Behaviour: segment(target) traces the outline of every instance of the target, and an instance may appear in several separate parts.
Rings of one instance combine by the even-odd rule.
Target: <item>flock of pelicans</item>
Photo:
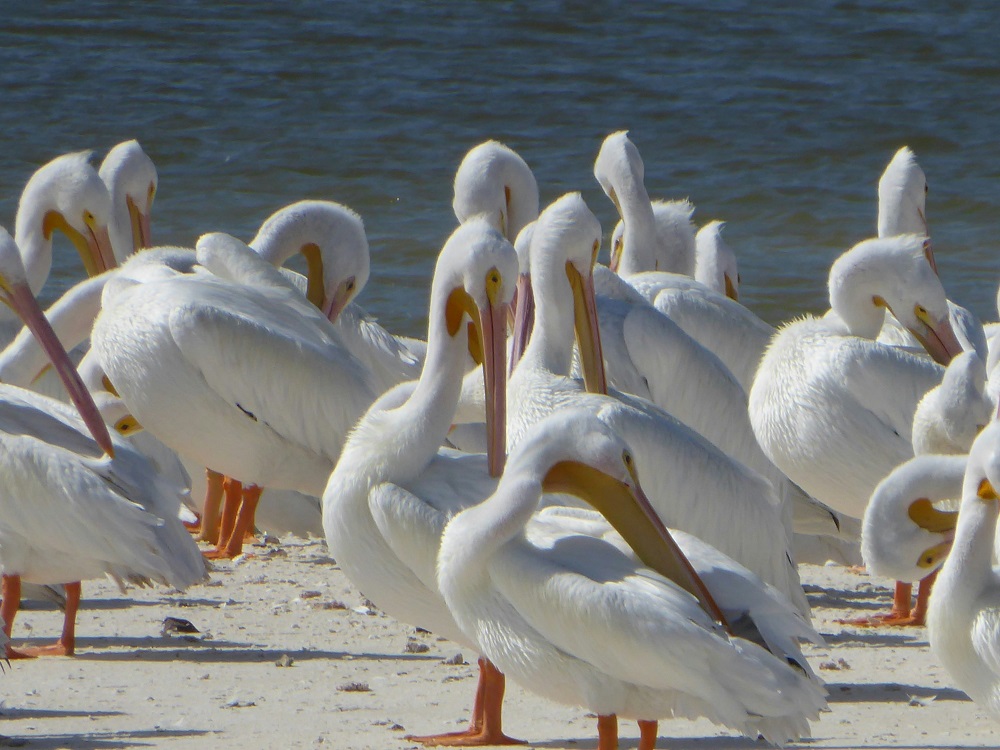
[[[932,648],[959,685],[993,714],[1000,713],[1000,580],[992,565],[1000,483],[1000,424],[993,417],[1000,378],[987,378],[1000,351],[974,316],[948,300],[937,273],[925,218],[926,179],[908,148],[895,154],[879,184],[878,236],[847,250],[829,270],[830,311],[773,329],[738,302],[739,274],[716,221],[695,232],[690,203],[650,201],[638,150],[623,132],[604,140],[593,172],[622,218],[612,237],[610,268],[597,264],[602,228],[578,192],[564,195],[539,213],[539,187],[524,160],[492,140],[470,150],[455,175],[453,208],[460,223],[439,254],[432,283],[426,341],[393,336],[355,305],[369,275],[369,251],[361,218],[336,202],[301,201],[270,216],[249,245],[222,233],[203,235],[195,248],[149,247],[156,169],[134,140],[115,147],[97,172],[83,153],[61,156],[35,172],[21,196],[14,238],[0,228],[0,337],[0,419],[2,614],[9,637],[25,582],[66,585],[63,635],[53,647],[7,650],[9,658],[72,653],[81,578],[187,587],[206,578],[205,557],[234,557],[256,526],[325,534],[332,555],[350,580],[382,610],[481,653],[472,725],[464,732],[415,738],[427,744],[481,745],[511,742],[500,725],[505,675],[555,701],[584,706],[598,715],[599,748],[617,748],[617,716],[639,720],[642,750],[654,748],[661,717],[701,717],[777,744],[803,736],[826,705],[825,689],[800,651],[802,641],[818,642],[794,560],[853,559],[859,539],[869,569],[899,580],[893,611],[863,624],[927,624]],[[43,314],[35,300],[51,268],[53,231],[62,230],[78,248],[88,276]],[[298,253],[306,259],[305,277],[281,267]],[[76,366],[67,353],[89,339],[90,347]],[[190,529],[216,546],[203,556]],[[921,585],[912,610],[910,582]]]

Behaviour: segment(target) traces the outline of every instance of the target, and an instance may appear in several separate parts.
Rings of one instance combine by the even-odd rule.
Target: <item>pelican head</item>
[[[717,220],[707,223],[696,235],[696,267],[695,278],[706,286],[735,300],[740,296],[738,292],[740,280],[736,255],[721,237],[725,223]]]
[[[878,235],[883,238],[901,234],[919,234],[929,236],[925,210],[928,185],[924,172],[920,167],[913,152],[904,145],[896,153],[883,172],[878,185]]]
[[[580,409],[565,409],[557,412],[536,425],[517,447],[506,470],[503,482],[517,482],[526,476],[541,477],[542,492],[573,494],[594,507],[618,530],[644,563],[687,590],[698,599],[713,618],[724,623],[725,619],[701,579],[681,551],[649,502],[640,485],[639,476],[641,471],[630,448],[620,436],[589,411]]]
[[[70,397],[98,445],[111,457],[115,454],[109,433],[91,396],[30,290],[19,250],[14,240],[4,228],[0,227],[0,300],[14,311],[33,334],[48,355],[54,368],[63,382]]]
[[[21,196],[17,214],[15,234],[22,249],[34,234],[39,232],[49,242],[55,229],[63,231],[76,246],[88,275],[93,276],[116,266],[109,235],[108,224],[111,214],[111,197],[101,178],[89,162],[90,152],[77,152],[60,156],[37,170],[29,180]],[[33,289],[40,288],[51,264],[50,255],[40,279],[31,279]]]
[[[150,220],[152,207],[158,185],[158,175],[155,165],[135,139],[117,144],[109,151],[99,168],[99,174],[110,192],[114,220],[110,226],[112,243],[117,260],[121,263],[130,253],[152,246]]]
[[[964,351],[953,358],[947,368],[941,383],[926,393],[918,405],[914,415],[912,437],[914,452],[918,455],[931,453],[938,454],[967,454],[976,437],[989,422],[995,407],[986,392],[986,367],[981,358],[973,351]]]
[[[494,476],[500,476],[505,458],[506,371],[506,335],[507,309],[513,297],[518,274],[517,254],[512,245],[483,219],[473,219],[456,229],[446,243],[437,260],[431,294],[433,300],[444,300],[444,320],[448,335],[453,339],[465,335],[469,353],[483,368],[490,473]]]
[[[637,181],[642,184],[644,177],[644,164],[637,148],[628,137],[628,131],[618,131],[605,138],[594,164],[594,174],[602,188],[614,204],[620,217],[625,218],[618,192],[625,186]]]
[[[360,293],[369,279],[370,267],[369,247],[361,216],[345,206],[331,201],[303,200],[278,210],[263,223],[256,236],[248,245],[273,265],[279,266],[298,252],[307,260],[307,296],[333,323],[344,308]]]
[[[463,223],[474,217],[482,216],[512,243],[524,227],[537,218],[539,210],[539,194],[537,182],[529,166],[519,155],[504,144],[491,140],[475,146],[464,157],[455,175],[454,184],[453,210],[459,222]]]
[[[837,259],[831,268],[829,282],[831,309],[842,319],[852,334],[874,339],[880,330],[886,308],[917,338],[935,361],[946,365],[962,348],[951,325],[945,291],[925,252],[923,236],[911,234],[863,241]]]
[[[871,573],[901,581],[911,582],[924,578],[940,566],[950,551],[958,518],[957,511],[938,507],[949,500],[955,508],[961,495],[967,457],[961,456],[923,455],[901,464],[878,484],[866,509],[862,530],[862,555]]]
[[[531,243],[531,273],[541,278],[566,278],[572,294],[574,327],[580,352],[585,383],[588,391],[606,394],[607,388],[597,318],[593,276],[593,266],[600,248],[601,232],[600,223],[587,206],[580,193],[569,193],[558,199],[543,211],[536,224]],[[553,306],[562,309],[562,300],[553,301]]]
[[[994,514],[999,512],[996,504],[1000,498],[997,490],[1000,486],[1000,420],[995,419],[979,434],[970,451],[963,486],[963,504],[960,513],[960,523],[966,503],[980,501],[992,504]]]

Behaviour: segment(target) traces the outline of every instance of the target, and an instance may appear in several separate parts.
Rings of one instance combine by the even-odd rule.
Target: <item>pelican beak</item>
[[[529,274],[521,273],[519,277],[515,293],[516,306],[513,329],[513,340],[509,370],[511,374],[517,365],[525,350],[532,331],[534,318],[534,299]]]
[[[609,269],[613,272],[617,273],[618,268],[620,264],[623,248],[623,236],[613,240],[609,262]]]
[[[351,276],[340,283],[332,296],[322,305],[322,311],[324,315],[331,323],[335,322],[343,310],[352,298],[355,287],[355,277]]]
[[[928,235],[923,244],[924,253],[932,269],[936,275],[940,276],[933,251],[931,240]],[[928,234],[926,222],[924,220],[925,234]],[[923,220],[923,214],[918,210],[921,220]]]
[[[984,478],[978,487],[977,494],[980,499],[986,501],[994,501],[998,500],[998,496],[990,481]]]
[[[117,261],[114,255],[107,226],[99,226],[88,225],[86,241],[89,252],[95,259],[99,274],[117,266]]]
[[[506,412],[506,328],[507,304],[500,300],[502,278],[497,268],[491,268],[486,275],[487,304],[482,310],[463,287],[456,287],[449,295],[445,310],[447,330],[451,336],[456,336],[463,327],[463,321],[467,314],[473,320],[467,325],[469,354],[475,362],[483,366],[486,415],[488,466],[491,476],[500,477],[506,458],[505,432]]]
[[[944,534],[954,531],[958,520],[958,512],[938,511],[927,498],[921,498],[911,503],[908,509],[908,515],[911,520],[920,527],[932,533]]]
[[[1,283],[0,298],[16,312],[46,352],[88,429],[101,449],[110,457],[114,457],[113,444],[107,428],[91,395],[85,386],[65,350],[31,292],[27,284],[10,285]]]
[[[728,274],[724,274],[725,292],[726,296],[737,302],[739,298],[737,286]]]
[[[915,313],[920,325],[909,330],[925,349],[934,361],[946,366],[952,358],[963,351],[962,347],[955,334],[947,314],[942,320],[934,321],[924,308],[917,306]]]
[[[683,588],[696,597],[707,613],[732,633],[728,622],[704,583],[658,516],[634,478],[628,484],[588,465],[575,461],[564,461],[556,464],[548,471],[542,483],[544,492],[572,494],[582,499],[599,511],[629,544],[643,563]]]
[[[151,238],[150,219],[149,214],[140,211],[131,196],[126,196],[126,203],[128,208],[132,230],[132,238],[133,242],[132,251],[135,252],[152,246]]]
[[[592,273],[588,273],[585,279],[570,260],[566,262],[566,273],[572,289],[574,301],[574,324],[577,342],[580,352],[586,390],[593,393],[607,394],[607,386],[601,341],[597,317],[596,302]]]
[[[506,305],[500,299],[500,274],[494,268],[487,277],[487,288],[488,304],[479,312],[479,338],[481,347],[486,405],[487,449],[490,476],[499,477],[502,473],[506,457],[505,429],[506,425]]]
[[[609,187],[607,191],[608,196],[614,205],[619,216],[624,221],[624,216],[621,205],[616,192],[613,187]]]

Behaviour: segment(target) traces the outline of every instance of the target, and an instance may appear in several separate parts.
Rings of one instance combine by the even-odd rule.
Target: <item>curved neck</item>
[[[52,238],[45,236],[44,227],[45,210],[41,203],[32,199],[29,194],[22,198],[15,221],[15,241],[20,250],[29,286],[33,294],[37,295],[43,286],[51,269],[52,261]]]
[[[622,183],[614,186],[618,200],[624,226],[623,246],[618,273],[624,277],[637,273],[656,270],[657,264],[655,245],[657,238],[655,219],[650,199],[642,181],[634,175],[629,175]]]
[[[531,281],[534,304],[534,322],[529,341],[522,358],[532,367],[546,370],[557,375],[569,376],[573,355],[574,331],[573,294],[564,268],[554,268],[559,264],[532,261]],[[561,258],[561,254],[555,254],[555,258]]]
[[[978,597],[994,576],[992,562],[994,535],[1000,510],[997,500],[982,501],[976,494],[976,487],[969,487],[967,483],[952,547],[941,574],[942,579],[953,579],[956,585],[949,585],[943,580],[938,583],[938,587],[950,591],[952,597],[968,597],[972,599]]]
[[[376,466],[369,478],[373,481],[404,481],[418,475],[436,454],[451,426],[461,394],[468,347],[467,327],[464,321],[454,337],[448,333],[445,313],[446,295],[438,295],[439,299],[433,299],[429,314],[427,351],[420,377],[407,400],[400,406],[382,411],[375,417],[380,435],[379,441],[361,441],[364,453],[360,456],[352,456],[348,462],[359,461],[365,465]],[[372,416],[371,411],[359,425],[358,430],[362,432]],[[352,452],[350,440],[343,453]]]
[[[875,303],[884,292],[879,281],[885,272],[876,255],[852,252],[842,256],[832,266],[829,278],[829,291],[831,308],[847,327],[851,334],[873,340],[877,338],[885,319],[885,308]]]

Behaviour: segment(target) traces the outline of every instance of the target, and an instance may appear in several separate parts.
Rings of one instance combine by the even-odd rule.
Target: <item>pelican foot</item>
[[[73,656],[75,651],[74,646],[68,646],[60,641],[47,646],[25,647],[21,649],[13,649],[8,647],[7,652],[7,658],[11,660],[20,659],[29,659],[44,656]]]
[[[914,613],[906,613],[890,612],[861,618],[839,619],[834,622],[840,624],[866,628],[925,626],[925,617]]]
[[[499,745],[527,745],[526,741],[511,738],[501,732],[491,732],[470,728],[464,731],[425,736],[408,735],[404,739],[427,746],[440,746],[473,747]]]

